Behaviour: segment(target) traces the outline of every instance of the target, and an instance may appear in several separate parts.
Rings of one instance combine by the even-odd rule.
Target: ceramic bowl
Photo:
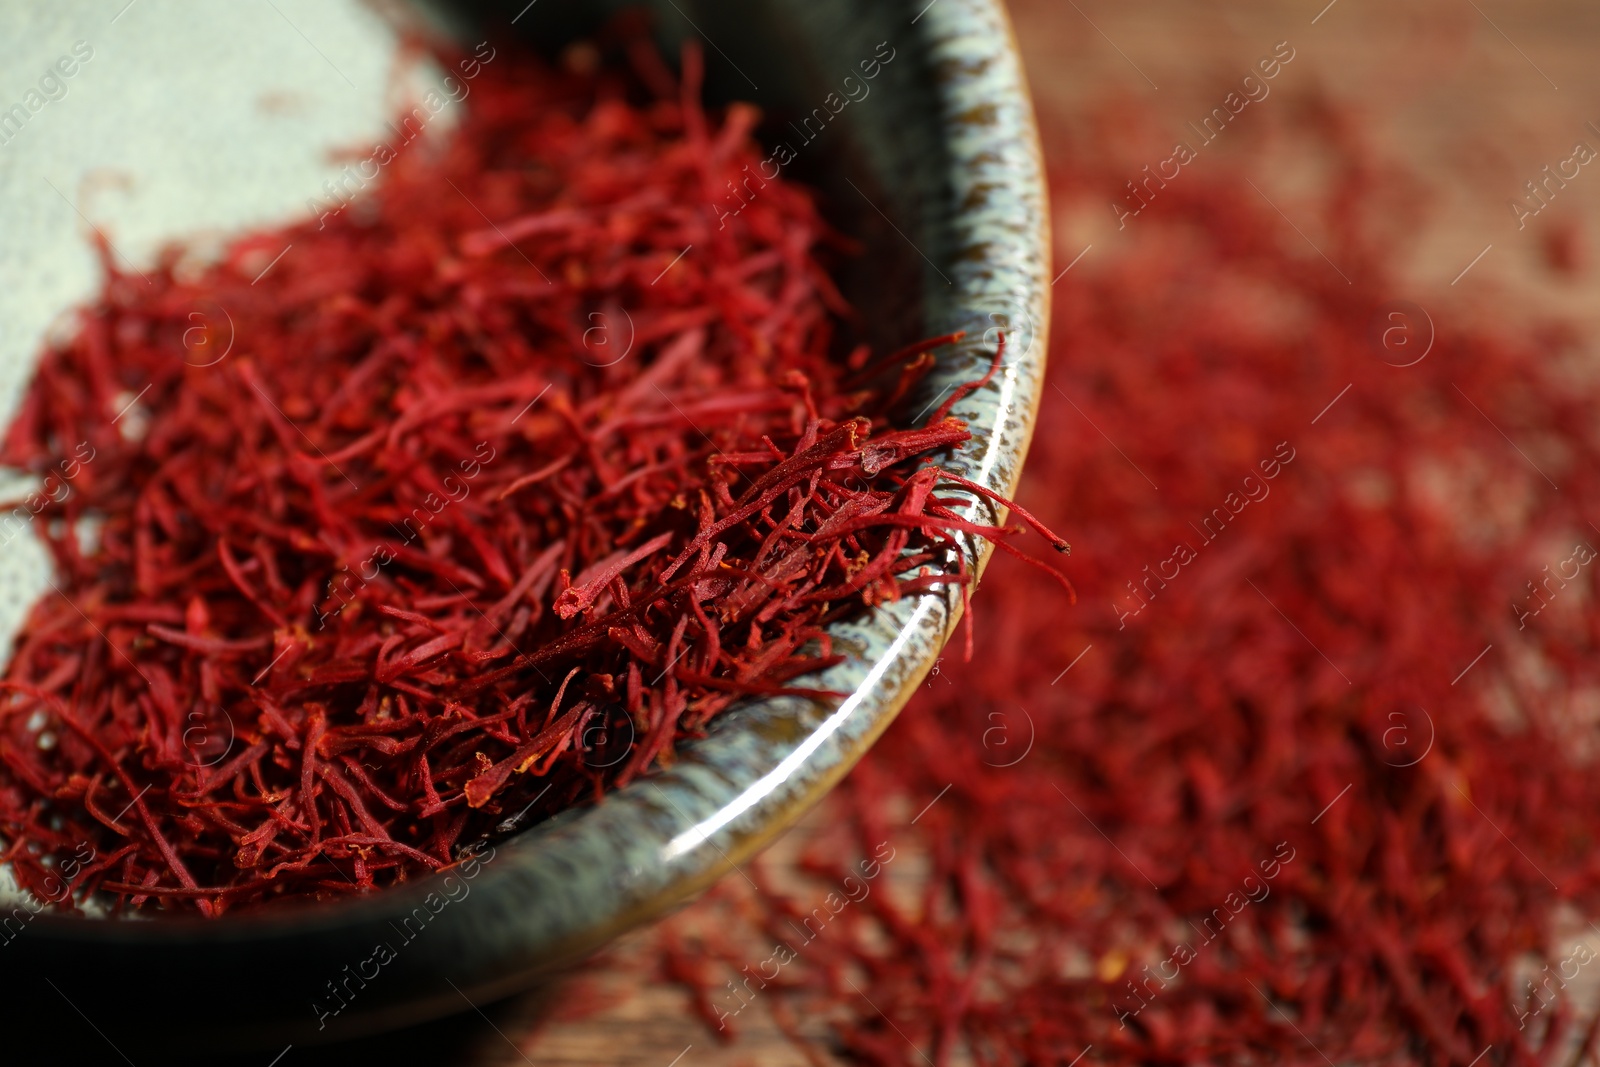
[[[3,948],[0,1001],[41,1033],[58,1024],[91,1040],[86,1021],[125,1053],[182,1042],[192,1049],[256,1044],[273,1048],[371,1033],[467,1009],[515,991],[693,898],[784,830],[831,788],[879,737],[932,665],[959,618],[959,601],[951,594],[902,600],[837,630],[835,645],[849,660],[804,684],[850,694],[828,705],[797,699],[762,700],[727,712],[670,767],[613,794],[601,806],[573,810],[499,844],[471,877],[425,879],[363,900],[216,920],[94,921],[39,917]],[[1008,338],[1004,371],[954,409],[970,425],[974,440],[948,465],[1005,495],[1013,491],[1032,431],[1044,365],[1050,279],[1045,191],[1032,111],[1010,28],[999,0],[662,0],[652,4],[668,55],[688,36],[704,40],[711,100],[752,99],[764,109],[763,141],[793,148],[792,174],[820,189],[828,216],[867,248],[840,273],[841,287],[860,314],[859,336],[883,348],[959,329],[968,337],[929,384],[924,408],[987,366],[1000,328]],[[477,32],[510,30],[547,51],[592,28],[617,4],[532,3],[507,27],[520,4],[457,8],[453,18]],[[370,962],[381,943],[393,949],[380,969]],[[984,546],[967,546],[971,565],[982,567]]]

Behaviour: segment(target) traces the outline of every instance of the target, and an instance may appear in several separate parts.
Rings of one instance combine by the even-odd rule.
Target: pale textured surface
[[[204,245],[244,230],[297,218],[339,171],[329,152],[380,137],[395,107],[388,90],[395,76],[396,38],[384,21],[356,0],[253,0],[221,7],[179,0],[52,1],[48,4],[0,4],[0,119],[15,105],[27,109],[30,93],[63,55],[76,61],[77,71],[32,99],[40,107],[16,130],[14,118],[0,136],[0,382],[0,424],[10,420],[49,330],[70,327],[70,309],[93,296],[101,281],[90,226],[110,239],[123,269],[147,267],[162,244],[179,239]],[[0,660],[32,600],[47,587],[47,558],[35,537],[23,534],[0,548]],[[10,477],[0,484],[3,497],[28,484]]]

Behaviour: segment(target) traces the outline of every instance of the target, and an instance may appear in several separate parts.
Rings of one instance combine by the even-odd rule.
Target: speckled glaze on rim
[[[753,702],[721,715],[707,738],[683,748],[675,765],[613,794],[599,807],[568,812],[498,846],[458,899],[433,909],[415,943],[401,937],[400,925],[442,887],[438,876],[361,900],[274,914],[152,922],[90,922],[42,917],[7,948],[1,995],[49,1005],[35,978],[71,959],[78,1007],[111,1033],[153,1024],[165,1003],[207,1004],[181,1023],[198,1040],[273,1044],[343,1038],[441,1016],[513,991],[695,896],[790,825],[844,775],[886,728],[933,663],[959,616],[959,597],[951,592],[896,602],[836,631],[836,648],[850,659],[806,683],[851,694],[835,707],[793,698]],[[972,429],[973,441],[945,464],[1002,494],[1013,491],[1032,432],[1042,377],[1048,317],[1049,249],[1044,181],[1033,116],[1008,21],[998,0],[944,0],[865,4],[839,0],[751,4],[665,0],[659,5],[666,42],[702,33],[732,69],[720,71],[726,94],[763,97],[751,74],[767,82],[787,63],[789,105],[800,115],[883,42],[895,52],[866,98],[842,114],[832,158],[818,150],[805,177],[861,219],[870,255],[845,287],[859,308],[863,290],[894,312],[863,324],[862,334],[891,342],[963,329],[969,337],[929,384],[927,404],[988,366],[998,326],[1009,334],[1006,364],[990,386],[965,398],[954,410]],[[319,1018],[313,1003],[334,1007],[325,986],[369,958],[381,941],[399,949],[341,1012]],[[981,568],[988,552],[968,544],[969,564]],[[226,1004],[211,996],[219,976],[226,976]]]

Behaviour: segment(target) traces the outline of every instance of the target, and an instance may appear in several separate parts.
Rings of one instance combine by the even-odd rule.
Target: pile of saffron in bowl
[[[224,911],[365,892],[450,866],[477,843],[601,796],[649,771],[736,701],[783,693],[832,699],[801,679],[839,661],[827,627],[879,603],[967,581],[957,536],[1004,536],[943,492],[960,480],[925,461],[969,438],[950,408],[986,378],[958,388],[914,426],[894,421],[951,337],[879,354],[843,343],[845,307],[820,257],[849,250],[801,186],[774,179],[735,218],[718,218],[720,190],[761,157],[754,108],[701,109],[699,52],[686,51],[681,82],[638,38],[554,67],[525,56],[461,59],[474,81],[459,129],[361,162],[382,172],[363,195],[292,228],[239,238],[215,264],[193,269],[176,248],[144,273],[120,271],[106,254],[104,291],[78,315],[76,334],[45,353],[0,458],[52,479],[32,527],[54,558],[53,588],[32,608],[5,674],[0,730],[0,856],[22,888],[62,909]]]

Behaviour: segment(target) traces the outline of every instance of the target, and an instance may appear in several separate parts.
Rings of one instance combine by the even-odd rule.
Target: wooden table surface
[[[1425,204],[1427,236],[1403,273],[1421,288],[1441,289],[1471,264],[1454,286],[1475,315],[1521,314],[1500,299],[1472,301],[1473,290],[1495,285],[1529,303],[1600,320],[1600,294],[1584,277],[1558,282],[1542,266],[1541,236],[1554,224],[1576,226],[1580,250],[1595,248],[1600,173],[1583,173],[1522,231],[1508,202],[1544,167],[1568,159],[1577,140],[1600,149],[1600,5],[1573,0],[1430,0],[1402,5],[1371,0],[1218,3],[1180,0],[1011,0],[1018,35],[1040,109],[1069,120],[1090,105],[1117,96],[1144,101],[1170,129],[1149,146],[1151,159],[1165,158],[1172,135],[1210,109],[1260,56],[1287,40],[1296,54],[1273,88],[1285,98],[1317,86],[1356,109],[1381,150],[1430,178],[1437,194]],[[420,1062],[477,1067],[614,1064],[626,1067],[720,1067],[743,1064],[785,1067],[808,1062],[781,1034],[759,1001],[740,1017],[739,1041],[723,1045],[693,1016],[686,995],[658,978],[653,955],[662,938],[721,923],[749,892],[733,874],[714,898],[692,906],[661,925],[628,937],[561,985],[349,1051],[295,1050],[282,1067],[325,1062]],[[1292,108],[1264,109],[1287,134],[1279,149],[1236,152],[1232,162],[1278,204],[1289,209],[1307,174],[1292,137]],[[1057,259],[1064,263],[1092,240],[1099,255],[1116,255],[1115,228],[1102,191],[1089,190],[1078,200],[1054,204]],[[786,876],[801,840],[825,830],[835,815],[825,803],[757,862],[777,881]]]

